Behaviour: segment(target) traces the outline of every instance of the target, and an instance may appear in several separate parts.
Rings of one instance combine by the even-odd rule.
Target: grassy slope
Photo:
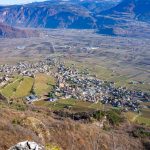
[[[41,95],[46,94],[51,90],[53,85],[55,85],[55,79],[52,77],[45,74],[37,74],[35,78],[34,88],[34,92],[35,91],[37,95]]]
[[[133,112],[129,112],[125,113],[126,118],[131,122],[133,122],[143,125],[150,126],[150,113],[149,109],[146,113],[143,109],[141,113],[142,114],[138,114]]]
[[[88,102],[86,102],[78,100],[70,99],[61,99],[55,102],[41,101],[35,102],[35,105],[38,106],[45,106],[52,110],[60,110],[64,108],[66,106],[71,106],[71,110],[74,111],[86,111],[93,110],[102,109],[103,105],[99,103],[100,104],[95,104]]]
[[[86,102],[72,99],[62,99],[55,102],[41,101],[39,101],[34,103],[36,107],[37,106],[43,106],[47,107],[51,110],[59,110],[64,109],[65,106],[71,106],[71,110],[76,112],[85,111],[96,110],[100,110],[98,109],[103,110],[101,109],[107,110],[111,108],[112,108],[112,107],[104,105],[100,103],[95,104],[95,103]],[[125,117],[131,122],[135,122],[139,124],[143,124],[147,126],[150,126],[150,111],[145,111],[147,110],[141,112],[143,113],[140,114],[132,112],[130,112],[124,113]]]
[[[17,88],[22,80],[22,77],[18,77],[14,78],[14,81],[13,81],[2,89],[1,90],[2,94],[7,97],[11,98],[15,92],[16,92]]]
[[[76,121],[65,119],[57,119],[51,111],[42,107],[32,107],[28,106],[25,110],[12,109],[6,106],[2,106],[0,110],[1,117],[0,122],[0,128],[3,130],[0,130],[0,136],[3,137],[0,141],[0,149],[5,150],[19,142],[27,140],[34,141],[40,144],[44,145],[48,148],[51,148],[51,145],[56,145],[57,149],[60,147],[65,150],[69,150],[73,149],[80,150],[91,150],[96,148],[106,150],[112,149],[113,143],[121,149],[126,149],[131,150],[135,149],[142,150],[143,148],[141,139],[136,138],[132,138],[126,130],[118,129],[113,132],[113,128],[111,131],[105,131],[99,128],[96,124],[92,123],[83,123]]]
[[[49,76],[45,74],[39,74],[37,75],[36,75],[35,79],[34,79],[30,77],[26,77],[16,76],[3,88],[1,86],[0,90],[4,96],[8,97],[9,98],[19,98],[27,96],[30,92],[32,88],[33,84],[35,86],[33,87],[37,95],[41,95],[39,96],[46,94],[52,89],[53,85],[55,85],[55,81],[54,77]]]
[[[13,96],[14,97],[18,97],[16,98],[21,97],[27,96],[30,92],[33,84],[33,81],[34,79],[30,77],[24,77],[22,81],[18,87],[16,91]]]

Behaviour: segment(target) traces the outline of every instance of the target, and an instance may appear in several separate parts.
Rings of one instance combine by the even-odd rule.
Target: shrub
[[[107,117],[109,121],[112,125],[119,125],[119,123],[123,122],[124,119],[123,118],[120,113],[117,113],[117,111],[111,110],[107,112]]]
[[[20,111],[25,111],[27,108],[27,106],[23,104],[19,104],[15,103],[16,104],[12,104],[11,108],[12,106],[12,108],[17,110]]]
[[[12,124],[16,125],[20,125],[21,124],[21,120],[17,118],[15,118],[12,120]]]
[[[100,120],[104,117],[105,113],[104,111],[97,111],[93,114],[93,118],[97,120]]]
[[[111,129],[110,124],[109,126],[106,122],[103,127],[103,130],[108,131],[112,130]]]
[[[133,136],[139,138],[150,137],[150,131],[143,128],[143,127],[139,127],[137,128],[132,132]]]

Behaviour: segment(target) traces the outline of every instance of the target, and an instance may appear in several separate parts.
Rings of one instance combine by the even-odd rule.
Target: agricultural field
[[[59,100],[58,100],[55,102],[42,101],[38,101],[34,103],[37,106],[43,106],[47,107],[52,110],[61,110],[67,107],[70,107],[72,111],[78,112],[83,111],[85,111],[98,110],[103,108],[103,105],[100,103],[96,104],[88,102],[78,100],[72,99],[61,99]]]
[[[125,115],[128,120],[135,123],[143,125],[150,126],[150,110],[148,109],[143,109],[142,108],[141,113],[137,114],[139,113],[130,112],[126,112]]]
[[[91,61],[91,59],[85,59],[85,62],[84,59],[82,61],[77,60],[80,58],[76,58],[75,60],[65,60],[65,64],[68,66],[73,66],[73,65],[77,68],[82,72],[86,70],[88,70],[88,71],[91,75],[95,75],[100,79],[109,81],[113,81],[117,87],[122,86],[124,86],[130,89],[142,90],[143,91],[150,93],[150,86],[149,79],[146,78],[148,78],[146,74],[146,77],[141,76],[141,72],[139,73],[132,73],[135,71],[130,71],[131,67],[130,69],[124,72],[122,71],[121,73],[121,68],[119,71],[115,71],[111,68],[106,66],[101,63],[96,61],[94,62]],[[138,81],[147,81],[143,84],[128,84],[132,81],[135,81],[133,80]]]
[[[1,93],[5,96],[9,98],[12,98],[15,93],[16,92],[18,87],[23,79],[22,77],[18,77],[18,76],[14,78],[13,81],[12,81],[5,86],[1,89]]]
[[[32,88],[34,79],[30,77],[15,76],[15,77],[8,82],[8,84],[7,84],[3,87],[0,89],[2,94],[6,97],[9,98],[21,98],[28,95],[30,92]]]
[[[53,87],[54,84],[55,86],[55,78],[46,74],[38,74],[35,76],[34,87],[33,85],[34,92],[38,95],[42,95],[46,94],[51,91],[51,90]]]
[[[143,125],[150,126],[150,119],[142,116],[138,116],[140,117],[136,117],[138,118],[134,121],[137,123]]]
[[[44,74],[37,74],[35,78],[29,77],[16,76],[9,81],[5,86],[0,88],[0,92],[5,96],[8,98],[22,98],[28,95],[32,92],[32,90],[34,91],[36,95],[41,96],[45,94],[46,94],[51,91],[51,90],[55,84],[55,78],[51,76]]]
[[[13,96],[15,98],[19,98],[27,96],[30,92],[32,88],[34,80],[33,78],[29,77],[23,77],[23,79],[17,88],[17,89]]]

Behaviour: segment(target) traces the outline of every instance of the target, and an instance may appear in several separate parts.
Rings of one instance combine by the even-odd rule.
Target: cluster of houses
[[[135,84],[133,85],[140,84],[144,84],[146,82],[142,81],[133,81],[135,80],[131,81],[130,80],[129,84]]]
[[[5,65],[0,65],[0,72],[6,75],[13,75],[15,73],[25,76],[34,77],[35,74],[38,73],[48,73],[50,71],[50,67],[53,65],[55,60],[50,58],[46,58],[45,60],[34,63],[26,62],[20,62],[16,64],[12,65],[4,64]]]
[[[74,67],[76,66],[67,67],[59,62],[59,64],[56,59],[49,58],[47,58],[42,61],[39,61],[35,63],[24,62],[20,62],[14,65],[0,65],[0,72],[4,74],[4,76],[0,78],[0,85],[5,85],[10,80],[9,76],[14,75],[12,74],[17,73],[21,75],[26,76],[34,77],[36,73],[46,73],[48,74],[53,73],[57,81],[57,84],[49,94],[49,101],[53,102],[59,99],[67,99],[72,98],[80,100],[87,101],[94,103],[96,103],[100,102],[104,104],[108,104],[113,106],[116,107],[120,107],[127,111],[130,110],[134,111],[138,111],[140,107],[140,102],[146,102],[150,101],[150,95],[146,93],[139,91],[132,91],[128,89],[125,87],[118,87],[120,88],[115,87],[115,83],[113,82],[104,81],[99,79],[95,76],[91,76],[88,72],[88,70],[81,72]],[[27,101],[36,101],[37,97],[33,95],[26,97]],[[57,69],[57,71],[51,73],[51,69],[54,65]]]
[[[32,103],[33,102],[38,101],[38,97],[36,95],[32,94],[28,96],[27,95],[26,99],[28,103]]]
[[[4,86],[5,85],[10,81],[11,77],[7,75],[4,75],[0,77],[0,87]]]
[[[150,101],[150,96],[146,93],[139,91],[133,91],[126,89],[128,88],[123,87],[115,88],[115,83],[106,81],[100,80],[95,77],[91,76],[87,72],[80,72],[73,67],[66,67],[62,64],[58,66],[58,70],[55,74],[56,79],[57,77],[57,83],[50,95],[50,101],[54,101],[61,98],[62,99],[75,98],[75,99],[87,101],[95,103],[101,102],[104,104],[109,104],[115,107],[120,107],[127,111],[130,110],[134,111],[138,111],[140,106],[140,102],[146,101]]]

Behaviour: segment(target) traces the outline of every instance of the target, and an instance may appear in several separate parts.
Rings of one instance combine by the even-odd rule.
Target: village
[[[60,98],[63,99],[73,98],[76,99],[90,102],[94,103],[98,103],[100,102],[104,104],[109,104],[115,107],[123,108],[126,111],[130,110],[133,111],[139,111],[140,107],[140,102],[148,102],[150,97],[148,94],[140,91],[133,91],[129,90],[125,87],[122,87],[116,88],[114,82],[109,82],[98,79],[96,77],[90,76],[86,69],[85,72],[79,72],[79,71],[75,69],[75,66],[69,67],[65,67],[62,63],[58,68],[57,72],[56,72],[55,76],[57,79],[57,84],[53,90],[50,95],[50,101],[54,101]]]
[[[48,74],[50,76],[54,76],[56,80],[56,85],[52,87],[54,88],[48,93],[48,102],[52,102],[56,101],[60,99],[69,99],[71,98],[79,100],[87,101],[93,103],[100,103],[113,106],[114,107],[121,108],[126,111],[134,111],[138,112],[139,111],[141,106],[140,105],[141,102],[149,102],[150,100],[150,95],[144,92],[140,91],[134,91],[130,90],[125,87],[116,87],[114,82],[110,82],[98,79],[96,76],[90,75],[87,68],[83,71],[79,71],[73,63],[71,67],[67,67],[62,63],[61,63],[56,59],[50,58],[46,58],[45,60],[34,63],[24,62],[20,62],[14,65],[1,65],[0,67],[0,71],[3,75],[0,79],[0,86],[4,86],[11,78],[15,73],[24,76],[28,76],[34,78],[34,76],[38,73]],[[36,95],[36,94],[31,93],[33,94],[28,96],[27,95],[26,100],[30,102],[37,101],[38,99]],[[52,67],[56,70],[52,72]]]
[[[15,74],[16,73],[20,75],[32,77],[35,77],[33,76],[37,73],[48,73],[52,65],[54,65],[54,61],[55,61],[54,59],[46,58],[45,60],[36,62],[37,63],[32,63],[24,61],[25,62],[20,62],[16,64],[12,65],[4,64],[5,65],[0,65],[0,73],[3,73],[5,75],[10,76]]]

